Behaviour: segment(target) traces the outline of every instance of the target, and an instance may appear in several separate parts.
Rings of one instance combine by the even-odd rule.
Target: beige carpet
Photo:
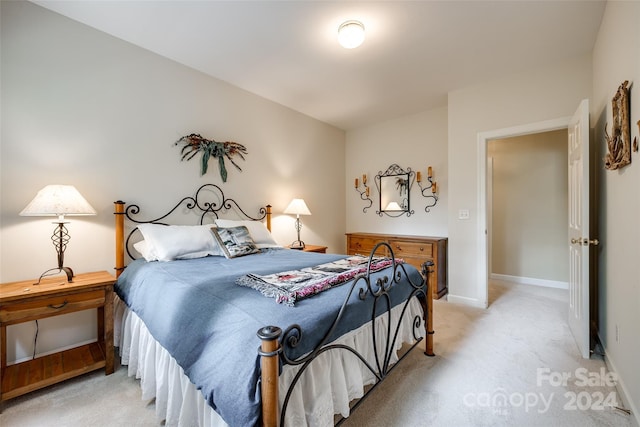
[[[377,426],[634,426],[629,416],[606,405],[618,399],[614,387],[594,384],[613,380],[602,373],[604,363],[599,355],[584,361],[579,355],[566,322],[566,291],[500,282],[493,282],[490,287],[491,308],[484,310],[439,301],[435,302],[435,358],[428,358],[419,351],[415,350],[343,425],[348,427]],[[138,381],[127,377],[125,367],[110,376],[97,372],[5,402],[0,419],[0,426],[151,426],[160,424],[155,418],[153,402],[141,401]],[[563,384],[562,376],[570,375]]]

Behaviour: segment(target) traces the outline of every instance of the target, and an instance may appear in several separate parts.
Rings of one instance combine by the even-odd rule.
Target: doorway
[[[484,296],[484,306],[488,308],[489,300],[489,290],[488,283],[490,268],[489,260],[490,248],[489,222],[490,214],[488,203],[488,146],[490,141],[546,132],[568,129],[571,117],[567,117],[513,127],[478,133],[478,193],[479,197],[478,204],[479,209],[478,230],[478,250],[479,260],[478,264],[479,294]]]
[[[487,197],[487,215],[489,258],[489,278],[514,283],[568,289],[569,271],[569,256],[566,246],[568,239],[567,221],[568,215],[568,154],[567,147],[568,133],[566,129],[492,140],[488,142]],[[492,294],[489,301],[496,300]]]

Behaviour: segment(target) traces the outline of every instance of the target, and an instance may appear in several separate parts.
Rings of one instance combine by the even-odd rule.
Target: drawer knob
[[[69,301],[65,300],[64,301],[62,304],[54,306],[55,305],[49,304],[48,306],[49,308],[56,309],[60,309],[64,307],[69,303],[67,302]]]
[[[424,251],[424,248],[422,247],[419,248],[420,251]]]

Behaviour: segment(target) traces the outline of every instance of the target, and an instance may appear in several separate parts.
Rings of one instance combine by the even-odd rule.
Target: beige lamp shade
[[[40,190],[35,197],[20,213],[21,216],[57,216],[62,219],[64,215],[96,215],[96,211],[77,190],[73,185],[48,185]]]
[[[403,210],[399,205],[397,202],[393,201],[386,206],[385,211],[401,211]]]
[[[284,211],[285,214],[308,215],[312,215],[308,208],[304,200],[302,199],[293,199]]]

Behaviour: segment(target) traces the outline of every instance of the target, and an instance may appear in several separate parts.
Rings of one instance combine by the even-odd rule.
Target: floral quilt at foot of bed
[[[364,274],[368,271],[375,272],[392,265],[393,259],[384,257],[373,257],[369,266],[369,257],[359,256],[354,256],[332,262],[296,270],[291,270],[267,275],[249,274],[242,276],[236,280],[236,284],[255,289],[270,298],[275,298],[277,303],[281,303],[292,306],[299,300],[316,294],[336,286],[339,286],[353,279],[360,274]],[[395,258],[396,265],[405,261]]]

